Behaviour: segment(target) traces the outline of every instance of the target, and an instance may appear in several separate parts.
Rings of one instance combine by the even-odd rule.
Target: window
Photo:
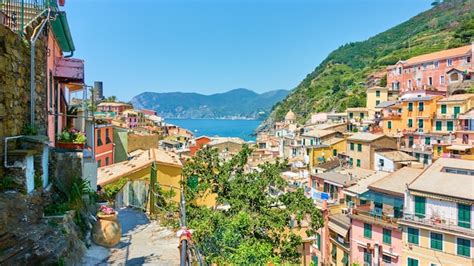
[[[360,118],[363,119],[364,117],[364,113],[360,113]]]
[[[418,127],[419,129],[423,129],[424,125],[424,120],[423,119],[419,119],[418,122]]]
[[[428,79],[428,83],[431,87],[433,84],[433,79],[434,78],[430,77]]]
[[[349,257],[348,253],[344,252],[342,262],[344,266],[348,266],[349,264]]]
[[[368,265],[372,265],[372,256],[370,252],[366,249],[364,249],[364,263]]]
[[[51,110],[53,107],[53,98],[54,100],[53,91],[53,78],[52,71],[49,71],[49,106]]]
[[[440,121],[436,121],[436,131],[441,131],[442,129],[442,122]]]
[[[353,164],[353,158],[349,158],[349,165],[352,166]]]
[[[439,146],[438,145],[437,150],[438,155],[440,155],[442,152],[442,148],[443,147]]]
[[[112,143],[111,142],[111,140],[109,136],[109,128],[106,128],[105,131],[106,144]]]
[[[318,256],[315,256],[315,254],[312,258],[313,265],[318,266],[319,266],[319,261]]]
[[[384,166],[384,159],[379,159],[379,166],[382,167]]]
[[[361,162],[360,159],[357,159],[356,164],[357,162],[356,166],[359,167],[361,166]]]
[[[413,120],[412,119],[408,119],[408,127],[411,128],[413,127]]]
[[[350,143],[350,150],[353,151],[354,151],[354,143]]]
[[[106,166],[109,165],[109,157],[106,157],[105,160],[105,164]]]
[[[457,205],[458,213],[458,226],[466,228],[470,228],[471,226],[471,206],[469,205],[462,204],[458,203]]]
[[[445,77],[446,76],[442,75],[440,77],[440,84],[443,84],[441,85],[445,84]]]
[[[335,263],[337,259],[337,248],[336,244],[333,243],[332,245],[331,256],[332,254],[332,259]]]
[[[460,106],[454,106],[453,110],[454,114],[454,117],[457,118],[457,117],[460,112]]]
[[[391,257],[386,255],[383,255],[382,257],[382,261],[387,264],[391,264]]]
[[[453,63],[452,59],[448,59],[447,62],[447,66],[452,66]]]
[[[402,74],[402,67],[398,67],[398,73],[399,75]]]
[[[380,97],[380,91],[378,89],[376,92],[376,97]]]
[[[103,145],[103,143],[101,137],[101,131],[99,128],[97,131],[97,137],[96,135],[97,139],[97,146],[99,146]]]
[[[425,137],[425,143],[426,145],[430,145],[431,144],[431,140],[430,137]]]
[[[412,80],[408,80],[408,86],[407,84],[408,88],[410,88],[411,90],[412,86]]]
[[[435,61],[434,63],[434,67],[437,68],[439,67],[439,61]]]
[[[349,118],[353,119],[351,118],[353,118],[353,113],[351,111],[349,114]]]
[[[364,224],[364,237],[370,239],[371,239],[372,235],[372,225],[370,224]]]
[[[392,129],[392,121],[388,121],[387,124],[388,129]]]
[[[467,239],[459,238],[457,238],[457,255],[469,257],[471,257],[471,241]]]
[[[376,106],[378,106],[380,104],[380,100],[376,100],[375,104],[376,102]]]
[[[318,250],[322,249],[321,248],[321,235],[318,233],[317,232],[316,238],[316,242]]]
[[[419,264],[418,260],[416,259],[411,258],[407,258],[407,266],[418,266]]]
[[[417,87],[421,87],[421,78],[419,78],[416,80],[417,86]]]
[[[438,233],[431,232],[430,235],[430,240],[431,238],[430,245],[431,249],[442,250],[443,250],[443,235]]]
[[[424,218],[425,216],[425,212],[426,198],[424,197],[415,196],[415,214],[417,217]]]
[[[391,230],[387,229],[383,229],[383,243],[387,244],[391,244]]]
[[[445,105],[441,105],[441,114],[446,114],[447,112],[447,106]]]
[[[357,151],[360,152],[362,151],[362,144],[358,143],[360,144],[357,144]]]
[[[414,145],[414,138],[411,136],[409,136],[408,141],[408,146],[411,147]]]
[[[424,109],[424,103],[423,102],[419,102],[418,106],[418,110],[421,111],[425,110]]]
[[[97,163],[98,163],[98,167],[101,167],[101,160],[98,160]]]
[[[419,243],[419,230],[414,228],[408,227],[407,231],[408,237],[408,243],[414,244],[418,245]]]
[[[332,153],[334,157],[336,157],[338,153],[337,150],[338,149],[333,149]]]
[[[453,131],[454,125],[453,121],[447,121],[447,130],[449,131]]]
[[[409,112],[413,111],[413,103],[411,102],[409,103],[408,104],[408,110]]]

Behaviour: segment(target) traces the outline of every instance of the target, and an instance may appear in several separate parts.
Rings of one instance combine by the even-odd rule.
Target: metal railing
[[[423,217],[423,215],[417,215],[414,213],[404,213],[403,218],[398,219],[407,222],[412,222],[430,226],[440,229],[454,231],[466,234],[473,236],[474,234],[474,230],[472,226],[471,222],[466,222],[460,221],[456,219],[452,219],[448,218],[435,216],[427,217]]]
[[[57,7],[57,3],[53,0],[0,0],[0,19],[2,19],[1,23],[20,35],[23,36],[25,32],[26,27],[39,17],[50,6]]]

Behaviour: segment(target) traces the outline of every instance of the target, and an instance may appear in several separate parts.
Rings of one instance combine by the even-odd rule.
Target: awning
[[[349,228],[345,228],[333,222],[329,221],[329,229],[332,230],[338,234],[344,237],[346,237],[348,232]]]
[[[376,192],[376,191],[369,190],[361,195],[360,198],[388,205],[402,209],[403,207],[403,199],[389,195]]]
[[[452,146],[448,146],[447,149],[450,150],[465,151],[473,148],[473,146],[471,145],[450,145]]]
[[[66,14],[64,11],[60,11],[56,13],[56,18],[51,22],[53,31],[57,41],[58,41],[60,47],[63,52],[73,52],[75,51],[75,47],[72,38],[67,19]]]

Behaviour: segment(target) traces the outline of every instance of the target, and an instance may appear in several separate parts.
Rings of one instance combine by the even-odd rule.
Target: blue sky
[[[432,0],[217,0],[162,0],[67,0],[65,6],[76,48],[75,57],[86,60],[86,82],[91,85],[96,80],[103,80],[105,96],[115,95],[122,100],[129,100],[134,96],[145,91],[165,92],[178,91],[208,94],[225,91],[236,88],[248,88],[258,92],[280,89],[292,89],[332,51],[344,43],[363,40],[396,25],[429,8]]]

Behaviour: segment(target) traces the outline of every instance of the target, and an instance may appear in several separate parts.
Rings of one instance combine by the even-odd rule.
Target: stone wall
[[[20,135],[27,124],[29,124],[30,114],[30,48],[29,43],[21,38],[7,27],[0,25],[0,141],[0,160],[2,164],[0,168],[0,176],[3,175],[4,137],[11,136]],[[36,44],[36,126],[38,130],[38,134],[46,134],[47,125],[46,96],[47,91],[46,78],[47,41],[45,35],[41,35]]]

